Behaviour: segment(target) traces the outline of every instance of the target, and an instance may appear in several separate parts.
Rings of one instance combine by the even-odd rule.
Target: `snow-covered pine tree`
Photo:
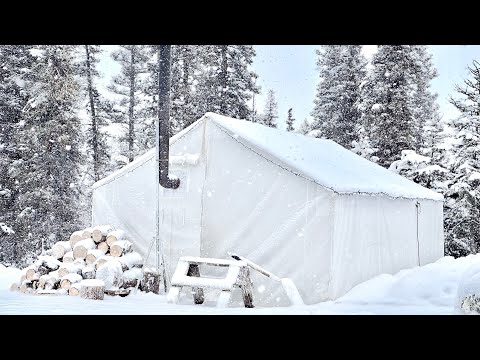
[[[264,113],[261,118],[261,120],[257,121],[264,125],[275,128],[277,127],[278,109],[278,105],[275,98],[275,94],[273,90],[271,89],[269,90],[268,90]]]
[[[88,145],[88,151],[92,161],[88,162],[93,167],[91,169],[93,181],[98,181],[110,171],[110,160],[109,151],[106,138],[106,134],[101,131],[102,126],[106,125],[106,121],[109,115],[106,111],[109,109],[107,101],[102,99],[97,89],[96,82],[99,76],[96,66],[98,62],[98,54],[102,51],[99,45],[83,45],[80,50],[83,56],[79,65],[79,73],[83,81],[81,83],[86,100],[85,105],[90,118],[88,129],[86,133],[86,141]]]
[[[120,97],[114,108],[116,112],[115,121],[126,125],[127,127],[125,136],[120,139],[124,145],[121,151],[122,155],[126,157],[126,162],[132,162],[135,156],[142,153],[150,148],[146,140],[139,140],[139,136],[146,133],[146,129],[151,128],[153,121],[147,110],[147,98],[145,88],[145,81],[144,77],[147,72],[147,63],[149,58],[147,45],[120,45],[118,50],[112,52],[112,58],[119,63],[121,67],[120,74],[114,77],[109,89]]]
[[[195,85],[198,81],[200,69],[200,58],[198,55],[200,46],[194,45],[172,45],[171,50],[171,78],[170,99],[171,103],[170,110],[170,135],[174,135],[191,124],[202,116],[198,108],[195,96]],[[148,138],[148,146],[155,146],[155,121],[158,115],[158,45],[150,45],[149,50],[148,73],[145,89],[148,95],[148,108],[149,116],[152,120],[151,126],[146,129],[146,133]]]
[[[293,111],[292,108],[289,108],[287,116],[286,124],[287,126],[286,130],[289,132],[293,131],[295,130],[293,124],[295,120],[293,117],[292,112]]]
[[[459,98],[451,98],[450,101],[462,114],[450,124],[455,128],[456,136],[452,151],[453,152],[452,171],[454,175],[454,181],[447,194],[449,200],[446,204],[445,229],[446,253],[455,256],[461,256],[478,252],[480,248],[480,193],[479,189],[480,183],[480,64],[477,60],[469,68],[471,78],[465,80],[463,86],[457,85],[456,90],[460,96]]]
[[[300,126],[294,131],[300,134],[306,135],[312,130],[311,128],[312,126],[310,122],[309,122],[306,117],[301,123]]]
[[[16,209],[15,205],[18,195],[18,183],[16,177],[11,172],[12,168],[18,161],[20,157],[16,134],[21,123],[21,113],[29,98],[28,85],[31,79],[31,68],[35,59],[30,52],[31,46],[25,45],[0,45],[0,263],[7,265],[16,263],[18,259],[17,247],[22,240],[16,228]]]
[[[361,45],[326,45],[317,50],[318,59],[317,64],[320,74],[320,81],[317,87],[316,97],[314,101],[315,105],[312,113],[313,121],[312,128],[320,132],[323,137],[333,140],[346,148],[352,148],[352,141],[358,140],[358,134],[356,134],[356,126],[359,122],[361,115],[359,111],[360,87],[365,75],[366,61],[361,52]]]
[[[31,96],[22,114],[21,127],[17,134],[17,140],[20,158],[12,170],[12,174],[18,181],[18,198],[15,204],[18,216],[16,220],[19,236],[23,239],[19,251],[19,258],[25,261],[32,256],[49,247],[56,241],[65,239],[75,230],[84,224],[79,224],[79,169],[82,159],[79,148],[82,144],[80,119],[76,116],[76,104],[79,97],[79,87],[75,79],[76,70],[72,58],[73,46],[51,45],[39,46],[37,60],[32,70],[35,75]]]
[[[437,128],[440,120],[439,107],[436,101],[437,95],[431,88],[431,81],[439,75],[433,63],[432,56],[429,52],[426,45],[416,45],[412,46],[414,63],[411,69],[413,73],[412,80],[412,92],[410,96],[412,114],[416,128],[415,132],[416,138],[415,148],[419,151],[428,154],[435,143],[435,136],[441,129]]]
[[[410,100],[412,85],[412,75],[415,71],[415,56],[413,47],[409,45],[380,45],[372,60],[373,68],[362,88],[362,105],[364,125],[368,132],[369,137],[373,147],[377,149],[375,154],[379,159],[379,164],[386,167],[399,158],[402,150],[414,149],[417,141],[416,132],[417,128],[410,104]]]
[[[247,104],[253,93],[259,94],[259,88],[255,85],[256,73],[249,69],[256,53],[252,45],[209,45],[207,46],[199,46],[200,55],[203,65],[197,88],[197,94],[196,98],[199,106],[200,113],[204,113],[209,111],[236,118],[251,120],[251,110]]]

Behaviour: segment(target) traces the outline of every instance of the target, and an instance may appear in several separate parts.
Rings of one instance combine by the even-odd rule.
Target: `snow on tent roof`
[[[442,195],[419,185],[395,173],[359,156],[330,140],[319,139],[268,127],[248,121],[235,119],[209,112],[200,119],[174,136],[169,139],[171,145],[203,121],[211,120],[236,140],[248,147],[248,143],[260,151],[262,156],[277,164],[286,168],[290,171],[333,191],[345,194],[382,194],[395,198],[427,199],[443,201]],[[93,189],[101,186],[133,170],[155,156],[155,148],[147,152],[119,170],[93,184]]]
[[[419,198],[443,201],[442,195],[419,185],[344,148],[333,141],[308,137],[303,135],[271,128],[244,120],[238,120],[212,113],[208,113],[203,117],[211,120],[226,130],[236,139],[240,138],[253,145],[268,157],[271,161],[283,163],[289,170],[337,193],[345,193],[384,194],[396,198]],[[279,161],[271,160],[272,156]]]

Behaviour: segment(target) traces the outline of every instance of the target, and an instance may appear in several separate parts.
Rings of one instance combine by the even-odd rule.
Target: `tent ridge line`
[[[120,174],[118,176],[114,176],[109,180],[96,186],[95,187],[96,182],[92,185],[92,189],[99,188],[112,182],[113,181],[118,179],[144,165],[150,161],[151,160],[155,158],[155,154],[151,154],[153,155],[147,159],[146,160],[131,168],[130,170]],[[198,126],[200,122],[198,122],[183,134],[177,138],[176,137],[172,143],[173,144],[177,142],[177,141],[181,139],[189,133]],[[115,172],[106,177],[106,178],[100,180],[97,182],[100,182],[104,180],[108,177],[114,174]],[[122,168],[121,168],[116,171],[118,171],[122,170]],[[149,149],[147,152],[152,150],[153,149]],[[140,155],[142,156],[146,154],[147,153]]]
[[[238,139],[238,137],[234,137],[230,132],[212,119],[210,119],[218,128],[240,144],[253,152],[269,162],[293,174],[306,180],[329,190],[338,195],[356,195],[373,196],[377,196],[382,195],[394,199],[416,200],[417,199],[436,201],[440,201],[443,202],[443,200],[437,200],[421,197],[416,197],[394,196],[390,194],[383,192],[372,193],[363,191],[351,192],[346,192],[338,191],[326,185],[320,183],[304,175],[275,162]],[[249,141],[243,138],[242,139]]]

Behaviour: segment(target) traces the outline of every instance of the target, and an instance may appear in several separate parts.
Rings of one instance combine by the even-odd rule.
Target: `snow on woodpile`
[[[57,242],[45,253],[52,254],[47,256],[42,255],[31,265],[21,270],[18,281],[11,285],[10,290],[37,295],[69,295],[98,300],[103,300],[103,294],[124,296],[129,294],[131,289],[137,287],[146,292],[154,291],[151,287],[150,281],[143,280],[151,275],[144,275],[142,255],[134,251],[133,245],[122,230],[116,229],[108,225],[103,225],[76,231],[70,235],[70,241]],[[110,253],[113,248],[114,256]],[[108,237],[110,241],[106,241]]]
[[[247,121],[234,119],[208,112],[202,119],[212,121],[236,140],[251,148],[268,159],[322,186],[338,193],[353,194],[383,194],[395,198],[427,199],[443,201],[442,195],[419,185],[372,162],[359,156],[330,140],[319,139],[271,128]]]

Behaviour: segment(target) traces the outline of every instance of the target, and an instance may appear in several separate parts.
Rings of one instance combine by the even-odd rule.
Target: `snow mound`
[[[469,268],[462,273],[456,295],[454,306],[455,313],[460,314],[480,314],[480,260],[469,267]]]

